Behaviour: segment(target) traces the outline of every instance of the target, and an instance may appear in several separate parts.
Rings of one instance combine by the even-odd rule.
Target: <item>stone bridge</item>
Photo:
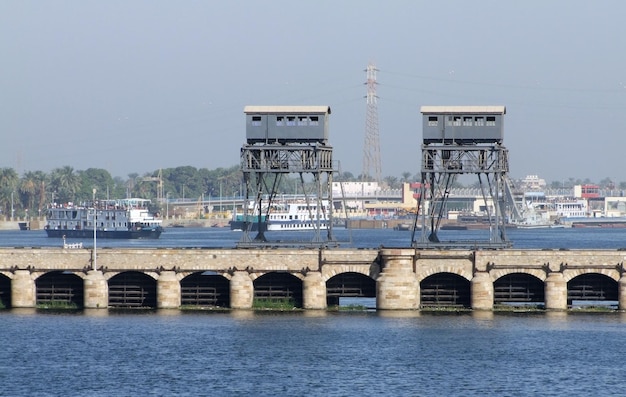
[[[626,250],[428,250],[407,248],[355,249],[180,249],[176,248],[98,249],[95,262],[92,249],[32,248],[0,248],[0,300],[4,307],[33,307],[57,303],[86,308],[146,307],[163,308],[198,307],[249,309],[258,301],[288,301],[298,308],[322,310],[338,304],[341,298],[374,298],[378,310],[415,310],[428,307],[455,307],[490,310],[503,305],[544,307],[549,310],[564,310],[578,303],[602,304],[626,309],[626,279],[623,266]]]

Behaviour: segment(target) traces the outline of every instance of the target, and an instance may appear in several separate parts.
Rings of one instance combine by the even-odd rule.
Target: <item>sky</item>
[[[344,172],[362,173],[366,117],[366,67],[371,61],[376,67],[379,131],[382,174],[400,177],[403,172],[419,173],[422,140],[420,107],[426,105],[506,105],[504,144],[509,152],[510,176],[517,179],[533,173],[549,181],[578,179],[626,181],[626,30],[624,1],[463,1],[335,1],[154,1],[40,1],[4,0],[0,6],[0,167],[12,167],[20,173],[69,166],[75,169],[102,168],[119,177],[182,166],[213,169],[238,165],[241,146],[245,141],[244,105],[329,105],[332,110],[329,135],[334,157]]]

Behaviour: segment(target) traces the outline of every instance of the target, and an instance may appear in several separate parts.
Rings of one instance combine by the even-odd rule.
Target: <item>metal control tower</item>
[[[243,208],[243,235],[238,246],[309,245],[327,245],[334,241],[332,232],[333,218],[332,176],[334,171],[332,161],[332,149],[328,141],[328,126],[331,110],[329,106],[246,106],[244,110],[246,117],[246,143],[242,146],[240,160],[245,186],[245,198]],[[272,228],[272,215],[282,194],[280,188],[284,177],[289,174],[298,176],[300,186],[299,193],[290,199],[299,201],[299,206],[305,210],[307,218],[313,222],[312,237],[307,241],[283,239],[279,241],[269,241],[265,234]],[[303,237],[302,232],[292,232],[293,236]],[[255,238],[250,235],[256,233]]]
[[[503,145],[503,118],[506,111],[504,106],[424,106],[420,109],[423,116],[423,134],[421,172],[421,183],[419,188],[418,209],[412,235],[412,245],[419,248],[481,248],[504,248],[511,245],[506,237],[505,222],[506,184],[508,180],[508,151]],[[481,209],[487,219],[487,223],[483,225],[488,231],[487,237],[476,240],[443,240],[440,236],[442,221],[447,218],[449,195],[455,181],[462,174],[476,175],[482,198]]]

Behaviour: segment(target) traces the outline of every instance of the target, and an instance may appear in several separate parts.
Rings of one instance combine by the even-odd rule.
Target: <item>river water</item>
[[[506,233],[514,248],[529,249],[619,249],[626,248],[626,228],[579,228],[547,229],[511,229]],[[221,247],[234,248],[242,237],[242,232],[232,231],[227,228],[167,228],[159,240],[121,240],[101,239],[97,240],[97,247],[116,247],[143,248],[172,247],[217,248]],[[347,230],[343,228],[335,228],[333,234],[340,246],[360,248],[399,247],[409,247],[411,243],[411,232],[388,229],[361,229]],[[0,247],[62,247],[62,240],[57,238],[48,238],[43,230],[24,231],[14,230],[0,230]],[[455,231],[443,230],[438,233],[442,241],[488,241],[487,230]],[[271,241],[311,241],[314,236],[313,232],[267,232],[266,237]],[[93,247],[93,239],[67,239],[68,243],[82,242],[85,247]],[[250,237],[255,237],[256,233],[251,233]],[[327,235],[323,231],[322,238]]]
[[[623,313],[601,314],[546,313],[542,314],[508,314],[476,313],[470,314],[370,313],[213,313],[157,312],[111,313],[103,310],[92,313],[62,314],[16,310],[0,315],[0,331],[4,341],[0,356],[0,394],[7,396],[132,396],[136,395],[173,396],[359,396],[508,396],[623,395],[626,385],[622,364],[626,351],[626,317]]]
[[[38,311],[34,309],[0,310],[0,332],[3,342],[0,351],[0,396],[96,396],[165,395],[270,396],[345,396],[362,395],[435,396],[504,396],[623,395],[626,385],[621,362],[626,355],[626,313],[502,313],[338,312],[259,312],[119,311],[102,310],[71,312]],[[557,249],[596,248],[618,249],[626,246],[626,229],[548,229],[544,230],[513,230],[508,234],[517,248]],[[98,247],[233,247],[241,233],[209,228],[205,229],[169,229],[157,241],[98,241]],[[352,238],[356,247],[409,246],[410,233],[388,230],[354,230]],[[0,231],[0,247],[60,246],[59,240],[46,238],[43,231]],[[338,230],[338,238],[348,238],[347,231]]]

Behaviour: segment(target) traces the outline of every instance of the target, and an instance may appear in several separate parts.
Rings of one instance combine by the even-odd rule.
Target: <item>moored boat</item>
[[[134,198],[115,200],[100,200],[93,203],[87,203],[83,205],[75,205],[71,203],[64,205],[53,205],[46,210],[47,223],[44,229],[49,237],[85,238],[92,237],[94,232],[94,214],[96,238],[123,239],[158,239],[163,231],[162,220],[156,215],[149,212],[148,207],[151,200]]]
[[[263,230],[276,231],[321,230],[328,229],[328,220],[329,206],[328,202],[324,201],[318,212],[317,203],[314,202],[307,204],[303,202],[290,202],[274,206],[264,210],[260,220],[258,215],[249,215],[246,217],[242,214],[235,214],[230,222],[230,226],[231,230],[238,230],[259,231],[259,227]]]

